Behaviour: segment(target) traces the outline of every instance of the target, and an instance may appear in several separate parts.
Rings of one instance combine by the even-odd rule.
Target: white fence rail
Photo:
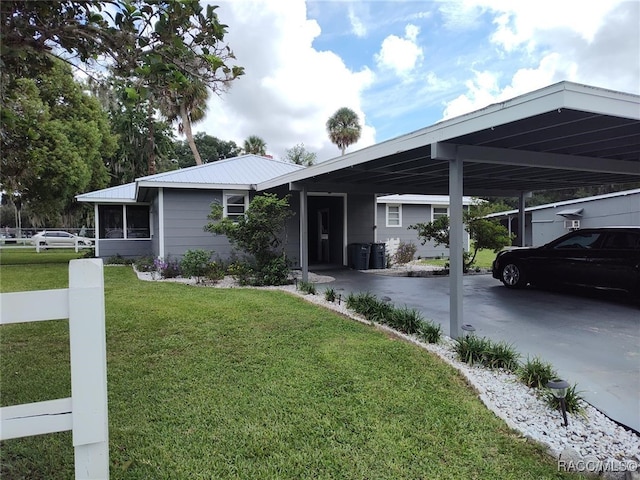
[[[109,479],[107,392],[106,350],[103,265],[101,259],[71,260],[69,268],[69,289],[10,293],[0,294],[0,325],[69,318],[69,325],[72,397],[68,398],[4,407],[0,409],[0,440],[71,430],[74,449],[76,479]]]

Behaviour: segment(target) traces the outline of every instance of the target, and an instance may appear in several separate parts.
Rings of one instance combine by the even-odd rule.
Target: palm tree
[[[337,110],[327,121],[326,126],[331,142],[337,145],[341,150],[343,156],[345,154],[345,150],[348,146],[357,142],[360,137],[362,128],[359,122],[359,118],[355,112],[349,108],[344,107]]]
[[[247,154],[252,154],[264,156],[266,155],[266,143],[261,137],[254,135],[250,135],[244,142],[243,150]]]
[[[209,95],[209,91],[204,83],[199,80],[195,79],[175,90],[166,90],[160,102],[160,110],[167,118],[168,122],[179,121],[178,125],[179,133],[184,134],[194,156],[196,165],[202,165],[202,160],[196,145],[192,131],[192,124],[201,120],[206,116],[207,102]]]

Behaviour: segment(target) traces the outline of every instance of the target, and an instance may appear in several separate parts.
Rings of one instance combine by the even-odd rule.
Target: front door
[[[317,245],[318,249],[317,253],[317,257],[320,263],[330,263],[330,241],[329,243],[330,235],[330,212],[328,208],[317,210],[317,226],[318,238]]]

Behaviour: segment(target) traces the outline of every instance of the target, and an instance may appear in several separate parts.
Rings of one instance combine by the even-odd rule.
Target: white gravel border
[[[579,416],[568,413],[568,427],[564,427],[561,413],[552,410],[536,395],[536,391],[519,382],[515,375],[499,369],[495,370],[477,366],[470,366],[457,360],[453,349],[454,339],[444,336],[439,344],[426,344],[415,337],[398,332],[384,325],[375,324],[375,327],[389,332],[435,354],[458,370],[472,387],[476,390],[482,402],[511,428],[521,433],[524,437],[544,444],[551,455],[558,459],[559,468],[596,475],[600,478],[617,479],[640,478],[640,436],[620,426],[589,404],[584,402],[585,416]],[[344,303],[329,302],[324,299],[324,291],[320,286],[316,295],[303,294],[292,285],[258,288],[282,290],[301,297],[310,302],[330,309],[359,322],[372,325],[369,321],[347,309]],[[199,285],[221,288],[239,287],[233,277],[226,277],[218,282]],[[318,284],[334,281],[333,277],[319,275],[309,272],[309,281]],[[140,280],[158,280],[151,273],[136,272]],[[195,280],[178,278],[162,280],[195,285]],[[294,277],[300,277],[300,272],[294,272]]]

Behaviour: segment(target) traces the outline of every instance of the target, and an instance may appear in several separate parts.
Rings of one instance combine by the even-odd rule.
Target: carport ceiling
[[[610,91],[564,82],[546,88],[397,138],[259,185],[260,191],[288,182],[294,190],[305,186],[308,191],[349,191],[353,192],[447,194],[449,190],[449,157],[437,154],[433,144],[445,146],[440,151],[452,152],[464,161],[464,195],[512,196],[521,192],[636,182],[640,182],[640,96]]]

